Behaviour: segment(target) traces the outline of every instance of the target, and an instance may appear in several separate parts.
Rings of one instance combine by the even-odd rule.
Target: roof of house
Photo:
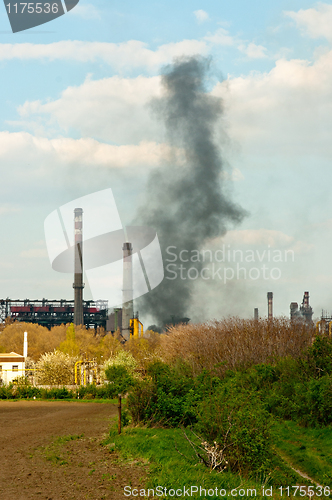
[[[24,362],[25,358],[21,355],[18,354],[14,352],[10,352],[12,353],[0,353],[0,361],[4,362],[8,361],[13,361]]]

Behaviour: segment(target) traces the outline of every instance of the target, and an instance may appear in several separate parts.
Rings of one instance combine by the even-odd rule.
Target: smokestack
[[[268,319],[271,320],[273,319],[273,294],[272,292],[268,292],[267,294],[268,306]]]
[[[303,304],[304,308],[309,308],[309,293],[310,292],[306,291],[305,290],[303,300]]]
[[[131,243],[126,242],[123,246],[123,298],[122,321],[122,335],[125,340],[130,340],[130,335],[129,323],[133,316],[133,290],[132,267],[132,247]]]
[[[25,361],[28,355],[28,345],[27,334],[28,336],[27,332],[24,332],[24,339],[23,352],[23,356],[25,359]]]
[[[83,290],[84,286],[83,281],[83,258],[82,235],[82,218],[83,210],[80,208],[76,208],[74,211],[75,244],[74,269],[74,282],[73,286],[74,290],[74,325],[84,325],[83,310]]]
[[[254,308],[254,319],[257,320],[259,319],[259,315],[258,308]]]

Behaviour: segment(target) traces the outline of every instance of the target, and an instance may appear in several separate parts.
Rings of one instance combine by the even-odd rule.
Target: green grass
[[[110,430],[110,437],[103,443],[109,447],[111,453],[117,453],[119,463],[142,465],[149,465],[148,481],[145,488],[155,489],[158,485],[168,489],[182,489],[186,487],[196,485],[208,490],[218,488],[218,495],[209,495],[205,498],[220,499],[220,489],[224,489],[229,493],[231,489],[235,488],[247,490],[256,488],[257,498],[267,498],[262,496],[262,486],[271,485],[271,477],[257,477],[252,480],[245,479],[239,475],[227,471],[221,472],[211,471],[200,463],[189,443],[185,438],[181,429],[171,429],[136,427],[125,427],[119,436],[115,427]],[[281,484],[311,484],[301,478],[283,463],[280,459],[276,458],[275,470],[276,476],[274,481],[273,490]],[[193,498],[198,495],[189,496],[182,495],[181,498]],[[244,498],[250,498],[250,494],[246,494]],[[278,485],[278,478],[282,481]],[[161,496],[158,498],[171,498]]]
[[[274,440],[276,447],[289,461],[293,467],[305,473],[310,477],[323,486],[328,486],[332,488],[332,427],[316,428],[304,428],[291,421],[285,422],[276,422],[273,428],[274,436]]]

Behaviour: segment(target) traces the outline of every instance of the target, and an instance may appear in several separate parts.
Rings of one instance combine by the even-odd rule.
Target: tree
[[[75,363],[79,359],[63,352],[54,350],[54,352],[45,353],[36,364],[37,371],[36,376],[38,384],[53,385],[74,384],[75,378],[74,371]]]
[[[76,341],[76,337],[74,324],[72,323],[67,327],[66,334],[66,340],[60,344],[59,348],[59,352],[60,351],[71,356],[75,356],[75,357],[79,356],[80,352],[80,347]]]

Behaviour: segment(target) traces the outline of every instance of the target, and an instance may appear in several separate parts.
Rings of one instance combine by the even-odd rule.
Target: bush
[[[155,385],[149,380],[142,380],[137,382],[131,390],[128,396],[127,401],[127,406],[132,418],[134,424],[143,423],[147,423],[151,421],[154,413],[153,409],[153,405],[156,399]]]
[[[308,383],[306,392],[304,392],[305,396],[305,407],[301,415],[301,424],[306,425],[315,426],[328,425],[332,423],[332,376],[327,375],[318,379],[313,379]]]
[[[302,363],[302,370],[307,372],[308,377],[319,378],[326,375],[332,374],[332,338],[324,336],[316,336],[314,341],[312,345],[308,348],[306,354],[305,359]]]
[[[200,399],[199,395],[196,395],[194,390],[195,384],[189,367],[186,363],[178,362],[172,367],[160,361],[156,361],[147,366],[147,380],[137,381],[136,382],[128,397],[128,408],[132,416],[134,422],[155,423],[161,424],[165,426],[174,427],[180,424],[188,425],[195,420],[195,414],[194,409],[196,400]]]
[[[75,397],[73,391],[68,390],[68,389],[64,387],[62,388],[42,389],[40,391],[40,397],[43,399],[71,399]]]
[[[134,383],[134,379],[130,372],[128,368],[122,365],[114,365],[107,366],[105,373],[106,378],[110,383],[110,390],[112,397],[116,397],[119,394],[123,394],[127,393],[129,389]]]
[[[196,428],[199,433],[211,444],[215,442],[223,452],[225,462],[232,471],[237,471],[245,475],[264,475],[270,470],[273,459],[273,453],[271,448],[270,427],[270,416],[257,396],[253,393],[240,387],[235,381],[231,379],[216,390],[214,395],[199,404]]]
[[[259,321],[234,317],[224,319],[220,321],[212,321],[201,324],[176,325],[168,329],[167,334],[160,337],[162,357],[164,361],[169,362],[179,357],[189,362],[194,374],[200,373],[204,368],[211,371],[218,365],[218,374],[223,376],[227,369],[247,368],[259,363],[272,363],[281,358],[288,356],[295,358],[301,357],[304,350],[311,344],[313,330],[301,322],[293,322],[286,318],[274,318],[273,321],[260,319]]]

